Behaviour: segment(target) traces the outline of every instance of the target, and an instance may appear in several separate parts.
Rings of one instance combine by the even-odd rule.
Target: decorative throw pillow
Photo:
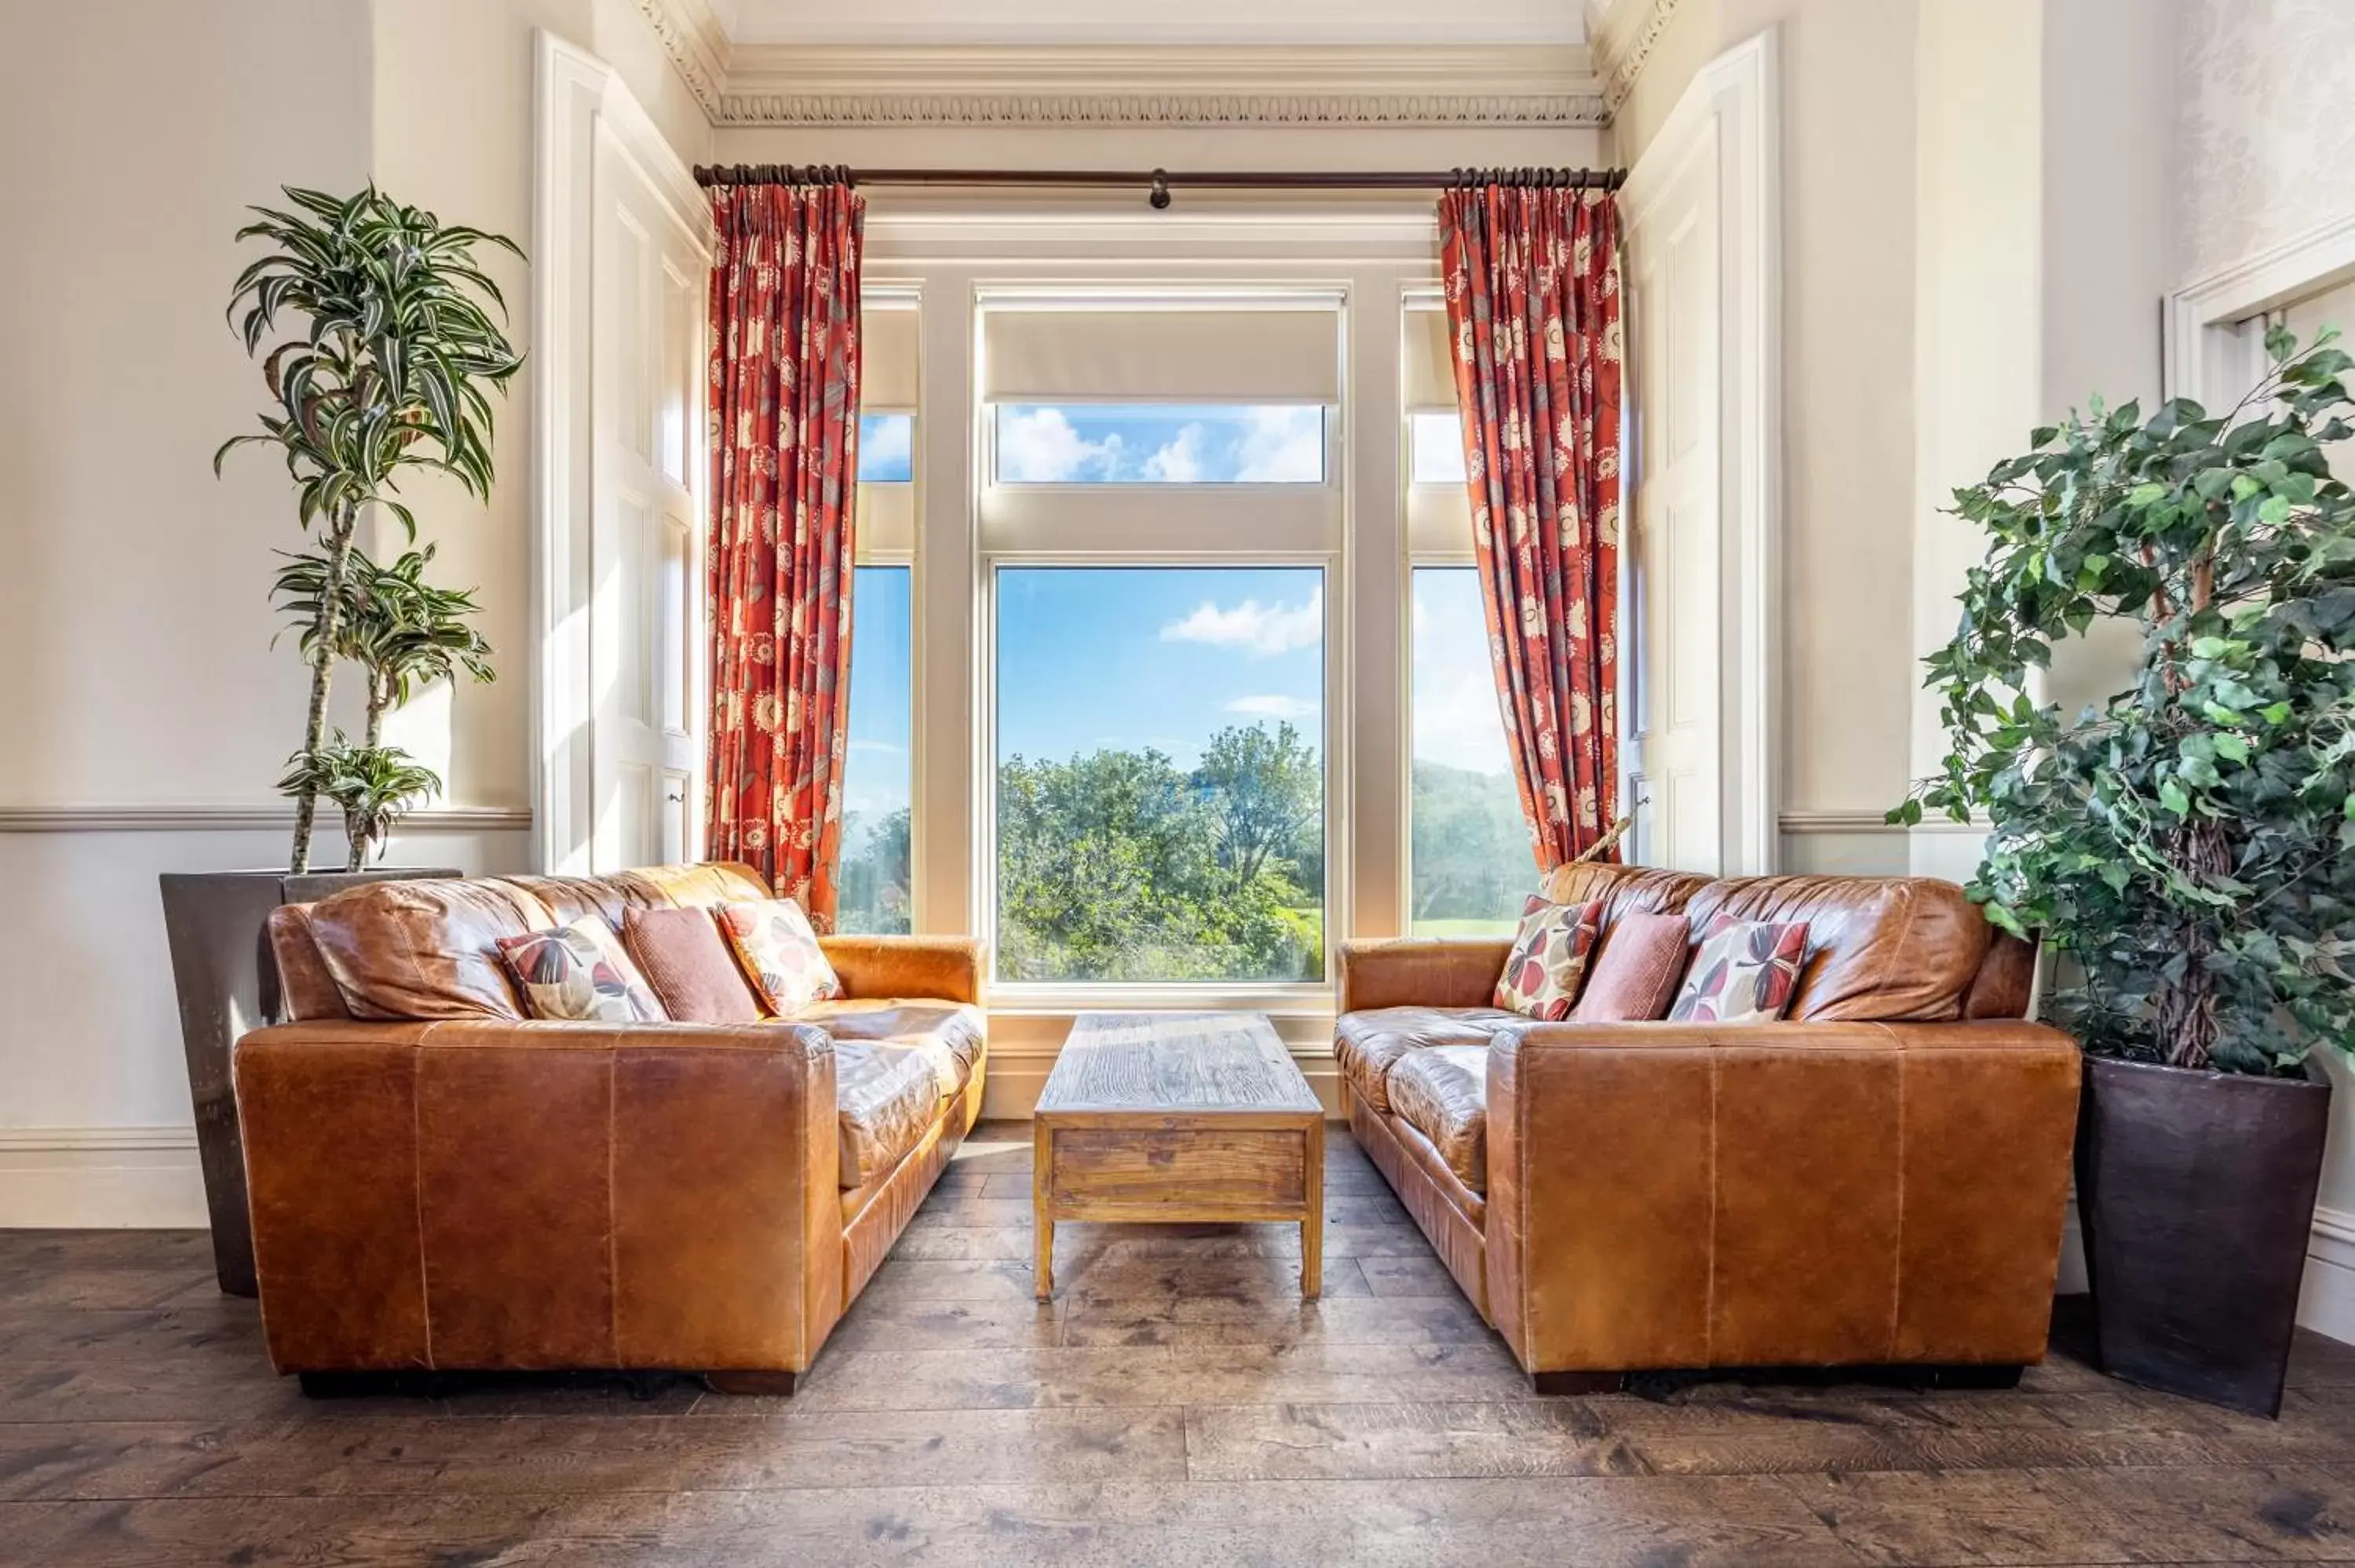
[[[1619,916],[1589,965],[1590,975],[1570,1019],[1574,1022],[1598,1022],[1659,1020],[1665,1018],[1677,994],[1689,952],[1689,922],[1683,915],[1633,912]]]
[[[591,915],[566,927],[498,938],[498,951],[523,997],[526,1013],[533,1019],[577,1022],[627,1022],[665,1021],[666,1014],[636,968],[601,917]]]
[[[762,1008],[709,910],[699,906],[628,910],[624,916],[623,941],[649,985],[672,1020],[713,1024],[750,1023],[760,1020]]]
[[[1745,922],[1721,914],[1704,933],[1682,989],[1668,1016],[1672,1022],[1751,1023],[1779,1020],[1792,1003],[1806,948],[1807,927],[1805,923]]]
[[[1556,905],[1534,895],[1528,899],[1517,938],[1495,992],[1495,1004],[1533,1018],[1556,1022],[1569,1017],[1576,999],[1600,922],[1602,904]]]
[[[778,1017],[789,1017],[812,1002],[839,999],[845,992],[805,914],[794,901],[787,899],[729,904],[714,911],[721,929],[770,1012]]]

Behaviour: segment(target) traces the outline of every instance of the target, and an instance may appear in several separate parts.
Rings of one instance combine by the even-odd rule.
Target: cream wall
[[[273,551],[301,546],[282,471],[263,450],[234,455],[218,482],[208,467],[219,440],[253,426],[260,379],[221,313],[241,255],[232,238],[243,207],[291,183],[346,191],[373,177],[400,197],[527,241],[531,232],[533,27],[544,25],[607,55],[690,159],[703,155],[709,129],[629,0],[245,0],[221,6],[167,0],[80,0],[11,8],[0,27],[0,989],[13,999],[0,1029],[0,1224],[202,1224],[203,1209],[155,879],[160,872],[284,863],[287,818],[272,787],[300,735],[306,676],[267,607]],[[442,485],[417,490],[444,582],[477,584],[504,678],[486,691],[433,694],[398,720],[399,739],[447,772],[449,809],[423,813],[391,845],[393,862],[519,870],[527,855],[528,372],[501,418],[498,491],[488,513]],[[497,268],[527,337],[528,271]],[[336,714],[357,717],[348,679]]]

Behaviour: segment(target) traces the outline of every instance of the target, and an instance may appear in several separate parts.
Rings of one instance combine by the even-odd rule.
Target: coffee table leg
[[[1316,1299],[1321,1296],[1321,1260],[1324,1212],[1324,1125],[1321,1118],[1310,1124],[1305,1138],[1306,1168],[1305,1187],[1305,1211],[1302,1224],[1302,1293],[1305,1299]]]
[[[1034,1178],[1033,1184],[1035,1243],[1034,1284],[1036,1300],[1043,1303],[1051,1299],[1053,1286],[1051,1262],[1053,1226],[1049,1198],[1051,1181],[1051,1129],[1042,1118],[1034,1124]]]

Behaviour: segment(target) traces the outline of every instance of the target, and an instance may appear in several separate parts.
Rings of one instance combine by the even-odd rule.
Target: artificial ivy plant
[[[1957,513],[1990,535],[1987,558],[1970,572],[1955,638],[1926,660],[1951,747],[1942,775],[1923,783],[1890,820],[1912,824],[1934,809],[1963,821],[1982,810],[1992,828],[1972,893],[1999,927],[2041,937],[2066,957],[2051,1014],[2094,1052],[2172,1065],[2254,1074],[2294,1075],[2318,1043],[2355,1049],[2355,493],[2332,474],[2327,449],[2350,438],[2349,357],[2328,329],[2305,349],[2278,326],[2267,334],[2268,374],[2244,401],[2222,416],[2177,398],[2147,418],[2133,402],[2034,431],[2031,451],[1998,464],[1982,483],[1956,492]],[[2118,616],[2140,622],[2141,656],[2126,686],[2072,720],[2030,694],[2058,645]]]
[[[312,619],[301,642],[313,672],[304,739],[280,786],[297,801],[290,869],[306,871],[317,799],[335,779],[352,779],[346,821],[382,822],[381,791],[432,777],[398,752],[376,745],[378,677],[371,675],[370,736],[362,749],[325,736],[333,664],[350,649],[345,631],[360,523],[379,507],[415,539],[414,514],[396,496],[402,470],[429,469],[449,473],[474,498],[486,501],[493,482],[491,389],[502,390],[523,363],[493,314],[505,313],[502,293],[474,260],[478,244],[522,254],[506,238],[441,220],[369,187],[347,197],[286,186],[290,209],[261,207],[236,238],[266,241],[273,249],[244,269],[234,285],[229,312],[250,355],[274,339],[261,365],[273,406],[261,416],[261,431],[231,438],[215,455],[216,471],[229,450],[249,441],[279,448],[297,489],[300,524],[325,536],[306,599]],[[281,313],[298,318],[281,337]]]

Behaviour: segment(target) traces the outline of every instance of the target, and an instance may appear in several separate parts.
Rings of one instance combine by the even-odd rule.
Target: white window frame
[[[1327,405],[1325,479],[1321,483],[998,482],[995,477],[996,404],[975,400],[977,580],[981,633],[975,663],[979,680],[977,910],[991,944],[991,995],[1010,1006],[1046,1012],[1082,1007],[1228,1009],[1304,1012],[1330,1005],[1340,938],[1333,915],[1346,895],[1348,865],[1338,853],[1348,760],[1340,720],[1347,687],[1337,679],[1342,541],[1347,515],[1343,433],[1350,404],[1346,385],[1339,405]],[[1323,691],[1317,741],[1325,771],[1324,978],[1313,982],[1058,982],[1006,980],[997,977],[996,733],[997,583],[1001,570],[1024,567],[1135,568],[1294,567],[1319,570],[1324,621],[1320,649]],[[1103,289],[983,288],[976,292],[976,342],[983,339],[982,313],[999,305],[1029,310],[1310,308],[1335,312],[1337,344],[1348,327],[1350,301],[1346,288],[1247,289],[1181,279],[1160,285]],[[1126,398],[1057,397],[1055,406],[1139,406]]]

